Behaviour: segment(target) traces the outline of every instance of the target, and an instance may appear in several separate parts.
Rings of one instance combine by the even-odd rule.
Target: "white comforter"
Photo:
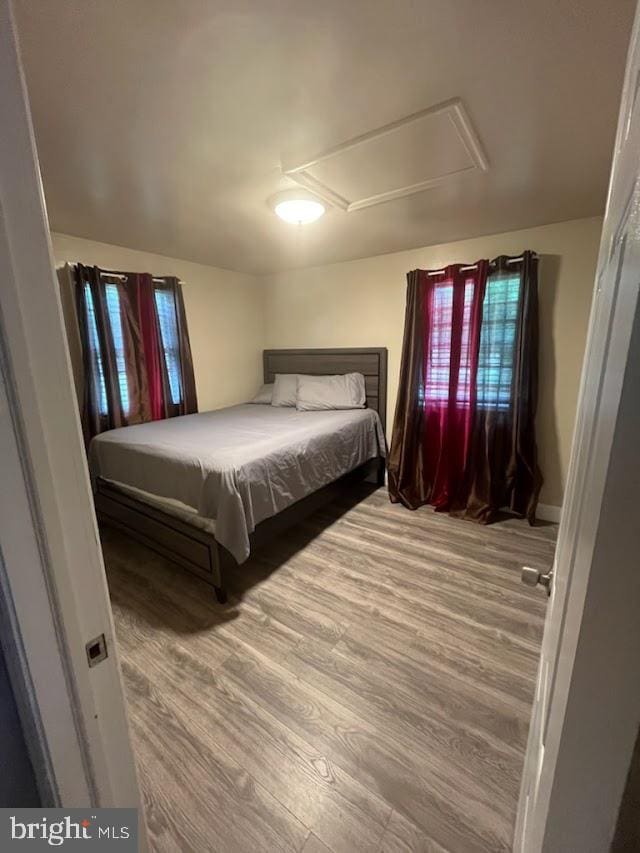
[[[372,458],[385,455],[385,441],[379,417],[373,410],[299,412],[294,409],[247,404],[223,409],[112,430],[97,436],[91,443],[89,458],[92,478],[102,477],[158,496],[175,500],[194,508],[201,517],[215,519],[216,539],[241,563],[250,555],[249,536],[257,524]]]

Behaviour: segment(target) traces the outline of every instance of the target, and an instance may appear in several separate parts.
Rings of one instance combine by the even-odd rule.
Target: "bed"
[[[90,449],[90,467],[93,479],[97,514],[101,522],[115,526],[207,581],[214,589],[219,602],[226,602],[225,575],[246,560],[250,553],[333,498],[353,480],[372,479],[380,485],[384,479],[387,352],[384,348],[265,350],[263,360],[264,382],[273,382],[276,372],[320,375],[359,372],[365,377],[366,409],[306,412],[286,408],[249,404],[109,431],[95,438]]]

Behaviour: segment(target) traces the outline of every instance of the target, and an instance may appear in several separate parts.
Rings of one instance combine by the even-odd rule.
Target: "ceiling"
[[[321,0],[58,0],[50,3],[16,0],[16,12],[51,225],[54,231],[257,274],[366,256],[602,213],[635,0]],[[488,161],[488,170],[466,169],[419,192],[350,211],[335,205],[316,223],[298,228],[279,221],[267,205],[269,196],[295,185],[282,169],[311,161],[316,155],[383,126],[452,99],[460,99]],[[369,146],[376,154],[343,157],[340,181],[357,195],[373,187],[394,190],[392,177],[430,175],[461,159],[438,129],[432,140],[408,139],[385,156],[385,145]],[[324,176],[340,169],[331,161],[323,162]]]

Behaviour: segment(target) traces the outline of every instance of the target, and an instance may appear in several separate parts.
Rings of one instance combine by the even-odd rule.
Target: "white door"
[[[0,597],[8,604],[9,618],[3,620],[2,631],[11,630],[14,671],[23,675],[31,739],[41,747],[36,769],[46,806],[77,807],[138,806],[140,799],[130,741],[107,590],[62,319],[31,120],[9,0],[0,0],[0,343]],[[106,642],[106,657],[90,652],[86,644],[95,638]]]
[[[558,794],[558,765],[564,742],[572,735],[567,726],[567,706],[576,672],[578,644],[593,627],[584,618],[598,607],[587,608],[590,595],[596,595],[592,576],[603,528],[614,455],[614,439],[621,429],[623,417],[637,417],[637,412],[620,406],[625,383],[635,382],[633,375],[624,376],[628,361],[637,358],[638,288],[640,277],[640,69],[639,18],[637,13],[629,50],[606,212],[603,228],[567,487],[559,532],[516,826],[514,849],[520,853],[539,851],[605,850],[604,835],[613,830],[610,811],[618,795],[620,772],[608,766],[592,767],[593,777],[601,787],[602,811],[585,808],[583,816],[587,846],[573,847],[569,831],[557,848],[549,840],[553,800]],[[597,682],[584,698],[585,717],[591,703],[604,703],[615,698],[601,694]],[[637,481],[638,449],[629,454],[622,475]],[[575,796],[584,793],[586,803],[588,783],[574,765]],[[625,543],[619,540],[622,556],[610,553],[611,573],[621,570]],[[629,536],[628,550],[638,538],[632,522],[623,536]],[[621,613],[610,612],[612,636],[617,618],[624,618]],[[590,743],[582,744],[586,767]],[[617,664],[612,640],[610,665]],[[637,561],[637,553],[627,553],[628,560]],[[626,593],[632,597],[636,590],[630,585]],[[618,514],[626,512],[624,504],[617,507]],[[597,666],[594,662],[593,677],[597,681]],[[608,786],[606,775],[612,773]]]

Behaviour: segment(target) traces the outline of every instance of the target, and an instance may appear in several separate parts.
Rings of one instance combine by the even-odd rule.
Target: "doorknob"
[[[531,586],[540,585],[547,589],[547,593],[549,596],[553,577],[553,569],[546,573],[543,573],[531,567],[523,566],[521,574],[521,579],[524,584]]]

